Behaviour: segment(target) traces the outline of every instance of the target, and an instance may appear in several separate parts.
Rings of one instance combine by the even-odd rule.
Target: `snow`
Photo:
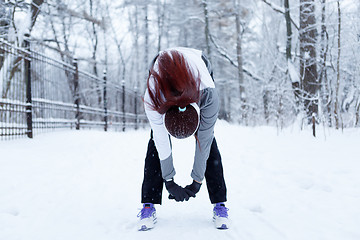
[[[311,137],[311,129],[300,132],[291,127],[279,133],[273,127],[246,128],[218,121],[215,133],[222,156],[228,192],[228,203],[231,226],[229,230],[221,231],[214,228],[212,222],[212,206],[209,202],[205,183],[196,198],[184,203],[177,203],[168,199],[164,189],[163,205],[157,207],[158,222],[153,230],[146,232],[137,232],[137,215],[141,207],[140,199],[144,160],[150,129],[124,132],[80,131],[59,131],[37,135],[31,140],[26,138],[0,142],[0,240],[34,239],[38,240],[121,239],[222,239],[297,240],[312,239],[340,240],[360,239],[358,224],[360,220],[360,168],[359,155],[360,129],[344,129],[344,132],[328,130],[319,131],[316,138]],[[175,180],[183,186],[191,182],[190,175],[194,150],[194,139],[173,140],[174,163],[177,173]]]
[[[289,73],[292,83],[297,83],[295,82],[299,83],[300,82],[300,78],[298,74],[298,72],[290,59],[289,58],[287,62]]]
[[[0,98],[0,103],[3,104],[14,105],[26,107],[27,105],[27,104],[21,101],[17,100],[8,99],[4,98]]]

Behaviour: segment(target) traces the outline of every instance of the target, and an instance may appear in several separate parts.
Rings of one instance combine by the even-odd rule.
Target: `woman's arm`
[[[163,179],[168,180],[174,177],[175,173],[175,170],[173,165],[173,161],[170,141],[168,133],[165,128],[163,121],[163,115],[152,109],[147,103],[151,102],[147,89],[144,98],[144,102],[145,112],[148,119],[151,127],[153,131],[153,137],[155,144],[157,150],[159,155],[161,165],[162,175]]]
[[[218,116],[219,108],[219,100],[216,88],[207,88],[202,91],[199,105],[200,109],[200,123],[199,128],[197,134],[198,141],[196,145],[193,169],[191,175],[194,180],[201,183],[204,178],[206,167],[206,162],[209,156],[211,145],[213,141],[214,135],[214,127]]]

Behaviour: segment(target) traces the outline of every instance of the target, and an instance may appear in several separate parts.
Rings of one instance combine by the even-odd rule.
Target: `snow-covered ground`
[[[158,222],[153,230],[145,232],[137,232],[137,215],[141,207],[140,198],[144,159],[150,129],[129,132],[67,131],[39,134],[33,140],[23,139],[0,142],[0,240],[91,240],[164,239],[169,240],[200,239],[293,240],[360,240],[360,129],[348,129],[341,131],[320,131],[316,139],[312,137],[310,131],[301,132],[292,128],[278,133],[276,129],[268,127],[250,128],[240,127],[219,121],[215,133],[222,156],[228,190],[228,206],[231,220],[231,229],[224,231],[215,229],[212,224],[212,207],[208,198],[205,184],[196,198],[184,203],[177,203],[168,199],[164,191],[163,205],[157,206]],[[189,184],[194,150],[194,139],[173,141],[174,162],[177,173],[175,180],[182,185]]]

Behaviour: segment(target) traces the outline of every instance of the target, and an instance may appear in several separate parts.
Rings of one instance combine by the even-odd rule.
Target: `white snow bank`
[[[0,240],[21,240],[70,240],[145,239],[229,239],[288,240],[320,239],[335,240],[360,239],[358,224],[360,220],[360,168],[359,155],[360,131],[352,129],[341,132],[331,132],[325,137],[313,138],[309,132],[284,131],[278,135],[276,129],[266,127],[256,128],[246,128],[219,122],[215,133],[222,156],[228,190],[228,206],[232,225],[228,231],[219,231],[212,226],[212,207],[209,201],[205,183],[196,198],[182,204],[168,200],[165,189],[162,206],[157,206],[158,222],[155,229],[148,232],[137,232],[136,226],[139,209],[144,159],[150,130],[132,131],[121,133],[90,131],[66,131],[37,135],[33,140],[23,139],[0,142]],[[177,173],[174,180],[183,185],[189,184],[194,150],[194,139],[173,141],[174,162]]]

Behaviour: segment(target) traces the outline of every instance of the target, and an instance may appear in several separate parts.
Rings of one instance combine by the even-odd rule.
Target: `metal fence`
[[[126,89],[124,81],[120,82],[116,79],[107,79],[106,73],[100,78],[86,72],[79,70],[78,64],[76,60],[71,63],[60,61],[32,49],[29,41],[25,39],[24,48],[18,48],[0,38],[0,139],[13,138],[17,136],[27,136],[32,139],[34,133],[44,131],[61,128],[71,128],[76,129],[100,127],[106,131],[110,129],[124,131],[128,128],[137,128],[147,122],[143,109],[141,97],[136,90]]]

